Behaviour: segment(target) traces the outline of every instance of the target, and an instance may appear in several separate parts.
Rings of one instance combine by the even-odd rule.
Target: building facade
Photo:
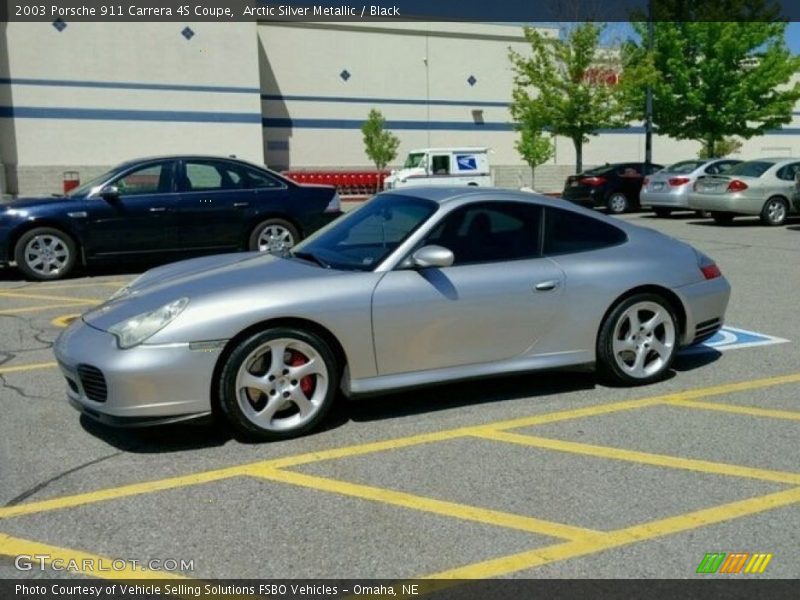
[[[508,108],[514,76],[507,56],[510,48],[524,53],[527,47],[519,26],[464,23],[331,23],[247,22],[225,23],[0,23],[0,163],[0,193],[23,194],[60,192],[65,172],[77,172],[82,181],[123,160],[150,155],[181,153],[233,155],[278,169],[349,169],[372,168],[364,152],[360,127],[372,107],[380,110],[401,142],[397,163],[410,149],[435,146],[489,146],[496,185],[519,187],[530,184],[530,171],[514,150],[515,133]],[[644,158],[644,134],[641,125],[600,133],[584,146],[584,165]],[[740,156],[800,155],[800,125],[793,125],[745,143]],[[537,170],[536,187],[543,191],[559,191],[567,174],[574,171],[575,157],[570,140],[557,138],[554,159]],[[695,156],[700,144],[656,137],[652,160],[664,164]]]

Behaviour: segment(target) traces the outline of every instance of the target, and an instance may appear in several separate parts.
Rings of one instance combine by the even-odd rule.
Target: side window
[[[264,172],[251,168],[243,168],[247,181],[247,187],[259,189],[268,188],[283,188],[285,184],[278,179]]]
[[[216,168],[215,164],[203,162],[187,162],[185,166],[186,174],[183,187],[187,191],[211,191],[223,189],[223,177],[220,169]]]
[[[128,196],[161,193],[167,193],[172,191],[172,177],[174,164],[172,161],[153,164],[131,171],[112,183],[118,187],[121,196]]]
[[[705,173],[710,174],[721,174],[726,172],[733,166],[738,163],[735,161],[722,161],[709,165],[704,171]]]
[[[476,204],[453,211],[433,230],[424,243],[440,245],[449,249],[455,254],[454,266],[472,264],[534,258],[540,257],[540,243],[541,207],[534,204],[510,202],[489,202]]]
[[[432,157],[432,173],[438,175],[445,174],[449,174],[450,160],[450,155],[436,155]]]
[[[624,242],[627,238],[624,232],[616,227],[594,218],[581,214],[555,208],[547,207],[546,212],[544,248],[544,255],[553,255],[583,252],[613,246]]]
[[[795,175],[800,169],[800,163],[791,163],[779,169],[776,175],[780,179],[788,181],[795,181]]]

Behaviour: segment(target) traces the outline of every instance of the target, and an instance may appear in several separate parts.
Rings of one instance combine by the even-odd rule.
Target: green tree
[[[741,141],[731,137],[727,137],[721,139],[716,142],[714,147],[710,153],[707,146],[702,146],[698,153],[698,158],[703,159],[722,157],[738,152],[743,145]]]
[[[747,139],[791,122],[793,108],[800,98],[800,85],[789,82],[800,67],[800,57],[791,56],[783,38],[788,23],[768,20],[774,16],[774,5],[764,0],[721,0],[713,4],[680,0],[663,0],[657,4],[659,22],[654,23],[653,51],[647,48],[646,23],[635,23],[634,27],[642,40],[628,42],[623,50],[625,68],[623,75],[625,101],[633,118],[644,118],[644,90],[649,82],[653,90],[653,119],[655,132],[679,139],[689,139],[701,142],[707,155],[719,154],[718,144],[726,137],[735,135]],[[670,10],[683,12],[679,20],[669,20]]]
[[[551,139],[545,136],[535,114],[528,113],[517,120],[516,128],[520,132],[520,136],[515,142],[515,148],[523,159],[531,168],[531,187],[535,189],[535,171],[537,167],[547,162],[554,155],[554,145]]]
[[[589,22],[576,26],[559,38],[549,37],[530,27],[524,27],[524,35],[531,48],[531,55],[523,55],[511,49],[508,54],[515,74],[510,112],[517,122],[529,117],[534,119],[553,134],[567,137],[572,140],[576,154],[577,172],[582,171],[582,147],[598,129],[624,126],[623,111],[615,85],[604,76],[617,71],[618,55],[612,51],[599,49],[599,42],[604,26]]]
[[[376,109],[371,109],[369,113],[368,118],[361,127],[365,148],[365,152],[368,157],[375,164],[378,171],[382,170],[397,156],[397,152],[400,142],[399,138],[391,132],[384,129],[385,123],[385,119],[380,111]]]

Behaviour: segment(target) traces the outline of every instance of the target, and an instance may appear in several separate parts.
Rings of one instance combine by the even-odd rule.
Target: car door
[[[474,203],[449,213],[421,245],[438,244],[453,251],[455,258],[453,265],[445,268],[397,269],[386,274],[377,285],[373,297],[373,326],[378,372],[382,375],[507,360],[530,351],[542,333],[552,327],[564,283],[563,273],[552,261],[540,256],[541,207],[531,203],[503,202]]]
[[[102,197],[98,194],[90,197],[91,202],[85,216],[86,221],[85,234],[87,255],[101,257],[110,255],[159,253],[179,249],[177,229],[177,196],[174,189],[176,165],[176,160],[161,160],[138,165],[123,172],[106,185],[117,187],[118,195]]]
[[[643,180],[643,165],[636,163],[620,165],[615,172],[619,184],[622,190],[631,202],[637,203]]]
[[[236,163],[222,160],[197,158],[184,160],[179,167],[178,181],[180,194],[179,205],[180,231],[181,243],[184,248],[191,251],[229,250],[244,248],[246,244],[246,230],[255,197],[254,191],[249,189],[246,177],[241,167]]]

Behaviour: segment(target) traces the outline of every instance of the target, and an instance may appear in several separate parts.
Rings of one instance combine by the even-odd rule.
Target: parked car
[[[383,184],[385,190],[407,187],[422,187],[434,185],[443,186],[492,186],[489,153],[489,149],[485,147],[454,147],[452,148],[426,148],[411,150],[407,156],[402,169],[393,171],[384,179]]]
[[[23,275],[36,280],[59,279],[71,273],[76,266],[106,260],[117,261],[138,257],[173,257],[241,250],[280,250],[288,248],[340,214],[340,201],[334,187],[298,184],[264,168],[237,159],[199,156],[169,156],[128,161],[60,197],[23,198],[0,204],[0,267],[14,261]]]
[[[682,161],[669,166],[649,176],[644,179],[640,195],[640,202],[643,208],[652,208],[657,216],[665,217],[675,210],[689,210],[689,194],[697,177],[708,174],[713,175],[726,173],[731,167],[743,161],[733,159],[722,158],[718,159],[696,159]]]
[[[663,168],[661,165],[640,163],[616,163],[597,167],[568,177],[562,194],[562,198],[586,207],[594,207],[605,206],[612,214],[620,214],[639,207],[639,196],[644,176],[649,175]]]
[[[340,389],[351,397],[447,381],[594,363],[606,379],[628,385],[652,383],[666,374],[678,348],[710,338],[722,325],[731,288],[711,259],[683,242],[596,212],[525,192],[487,188],[431,188],[386,191],[283,254],[223,255],[194,259],[152,269],[65,329],[55,344],[55,355],[66,379],[69,402],[90,417],[112,425],[154,425],[210,415],[218,409],[240,433],[265,439],[285,438],[311,430],[322,420]]]
[[[766,158],[741,163],[729,169],[725,175],[711,175],[698,177],[689,196],[689,207],[698,210],[708,210],[717,224],[728,224],[738,215],[758,215],[764,224],[772,226],[782,225],[792,209],[790,201],[795,191],[795,176],[800,170],[800,158]]]

